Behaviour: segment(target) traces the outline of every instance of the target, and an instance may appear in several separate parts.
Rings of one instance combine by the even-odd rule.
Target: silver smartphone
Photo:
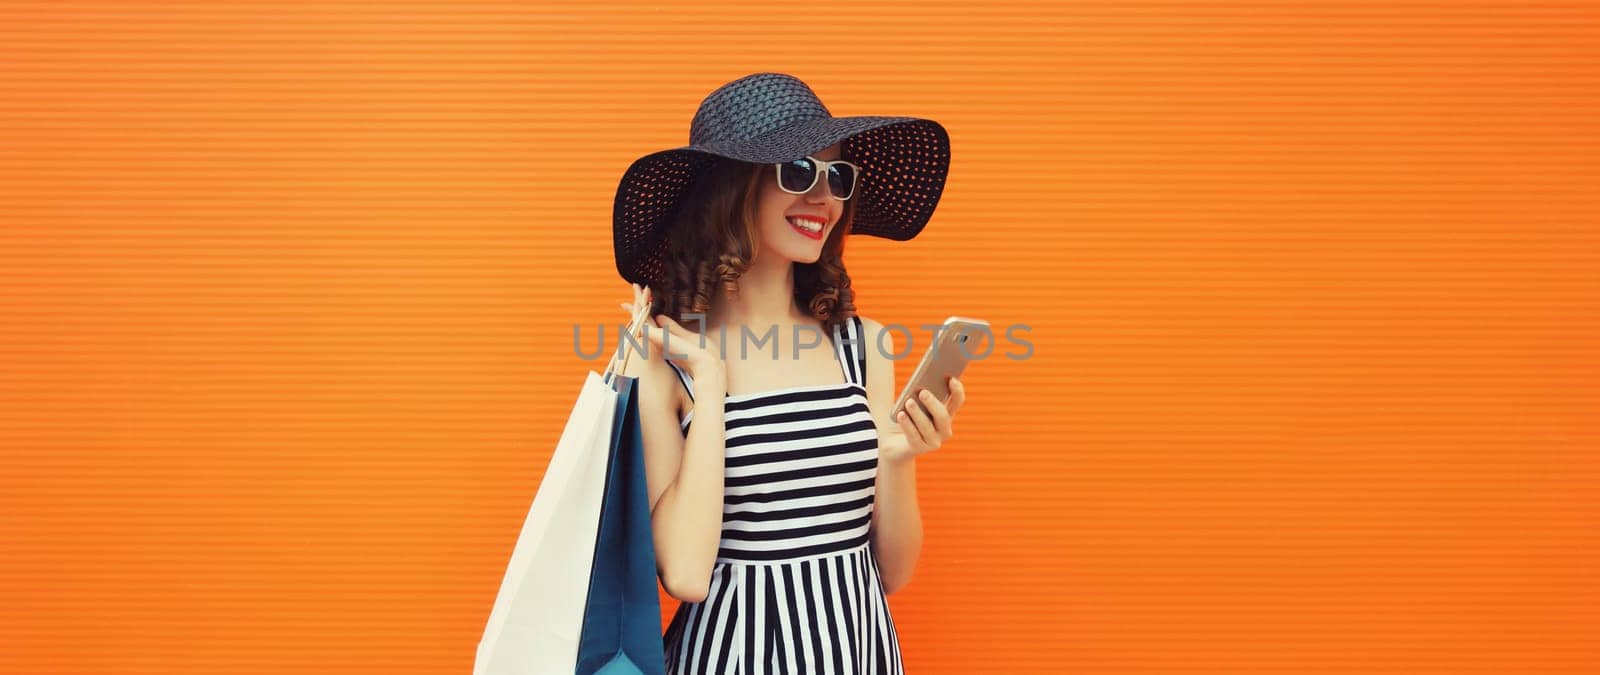
[[[949,397],[948,378],[959,377],[975,355],[986,355],[987,351],[980,351],[984,338],[993,339],[987,320],[952,315],[944,323],[892,408],[896,412],[902,410],[906,402],[921,389],[927,389],[943,402]]]

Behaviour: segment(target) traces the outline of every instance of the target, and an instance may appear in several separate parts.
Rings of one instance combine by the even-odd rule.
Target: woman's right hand
[[[649,345],[650,360],[662,354],[698,382],[711,377],[721,378],[723,374],[723,361],[701,345],[701,336],[686,329],[665,314],[658,314],[647,319],[641,327]],[[634,302],[620,304],[631,318],[636,307],[652,304],[651,290],[639,284],[631,284],[634,294]],[[670,338],[665,337],[670,332]]]

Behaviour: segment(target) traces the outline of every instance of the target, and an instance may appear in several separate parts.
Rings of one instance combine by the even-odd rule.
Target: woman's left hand
[[[880,461],[892,462],[910,459],[937,449],[953,436],[952,419],[965,400],[964,385],[955,377],[948,379],[950,395],[945,401],[940,401],[930,391],[923,389],[905,403],[904,409],[897,409],[891,413],[899,428],[898,432],[890,430],[880,436]]]

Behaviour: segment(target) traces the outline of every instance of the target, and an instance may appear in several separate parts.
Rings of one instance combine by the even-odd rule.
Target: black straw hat
[[[613,211],[614,253],[619,274],[628,282],[655,285],[664,277],[663,258],[668,231],[695,181],[720,160],[730,159],[759,164],[781,163],[796,160],[842,141],[841,156],[862,167],[853,199],[860,199],[850,232],[901,241],[912,239],[925,227],[942,194],[950,158],[949,135],[940,123],[923,118],[874,116],[833,117],[809,86],[794,76],[778,73],[755,73],[724,84],[705,97],[691,122],[689,145],[649,154],[634,161],[622,178],[616,193]]]

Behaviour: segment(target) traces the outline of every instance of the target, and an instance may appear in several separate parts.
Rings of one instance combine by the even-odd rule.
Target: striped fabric
[[[680,605],[665,634],[667,673],[680,675],[722,673],[903,673],[898,641],[868,537],[874,501],[878,439],[865,394],[865,355],[859,316],[846,321],[845,338],[836,327],[832,340],[845,377],[842,384],[801,386],[749,394],[727,395],[725,406],[725,491],[722,537],[708,596],[704,602]],[[693,380],[675,366],[679,377],[693,398]],[[692,410],[681,422],[685,433],[692,420]]]

